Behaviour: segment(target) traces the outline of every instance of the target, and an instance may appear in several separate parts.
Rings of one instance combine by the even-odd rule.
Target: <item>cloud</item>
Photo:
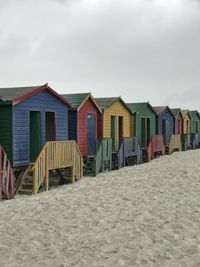
[[[200,25],[200,12],[194,1],[182,0],[134,0],[115,1],[111,0],[46,0],[42,1],[24,0],[19,0],[17,4],[14,0],[0,1],[0,58],[1,86],[37,84],[48,81],[53,87],[61,92],[91,91],[96,96],[122,95],[126,101],[144,101],[149,100],[154,105],[165,104],[194,106],[200,109],[195,93],[198,93],[200,82],[199,72],[200,66],[200,55],[199,51],[200,43],[199,29]],[[190,90],[192,94],[188,96]]]

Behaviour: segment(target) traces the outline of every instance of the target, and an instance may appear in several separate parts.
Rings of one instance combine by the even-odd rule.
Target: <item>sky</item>
[[[148,101],[153,105],[163,105],[200,110],[200,0],[82,0],[0,0],[0,87],[41,85],[48,82],[51,87],[60,93],[92,92],[94,97],[120,96],[127,102],[141,102]]]

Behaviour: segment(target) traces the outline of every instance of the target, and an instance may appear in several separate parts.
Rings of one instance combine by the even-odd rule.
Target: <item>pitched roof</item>
[[[107,97],[105,98],[95,98],[95,100],[99,106],[102,110],[106,109],[113,105],[115,102],[120,101],[128,111],[132,114],[132,111],[131,110],[122,99],[121,97]]]
[[[68,100],[71,104],[72,109],[78,109],[78,108],[81,104],[90,94],[89,91],[88,93],[84,93],[70,94],[62,94],[63,97]]]
[[[68,94],[64,94],[61,96],[68,100],[71,104],[71,109],[76,110],[78,110],[85,102],[88,98],[92,98],[90,99],[92,100],[94,104],[101,113],[101,109],[100,108],[92,96],[90,92],[86,93],[82,93]]]
[[[12,101],[17,98],[21,97],[21,96],[31,92],[41,86],[31,86],[29,87],[14,87],[4,88],[0,88],[0,99],[2,99],[4,101]]]
[[[20,87],[16,87],[0,88],[0,100],[7,102],[6,101],[12,102],[13,105],[15,105],[21,102],[35,94],[41,91],[46,90],[50,91],[51,93],[67,106],[71,106],[70,103],[55,91],[46,83],[46,84],[38,86]]]
[[[200,117],[198,111],[194,110],[196,111],[189,111],[189,113],[191,117],[191,118],[194,122],[195,120],[199,121],[200,119]]]
[[[178,117],[179,112],[180,112],[182,117],[183,117],[182,114],[181,109],[179,108],[172,108],[170,109],[176,119],[177,115]]]
[[[164,111],[164,110],[168,108],[168,106],[153,106],[153,108],[157,114],[158,115]]]
[[[103,109],[107,108],[109,107],[114,104],[114,103],[120,99],[120,97],[108,97],[106,98],[95,98],[95,100],[102,110]]]
[[[154,113],[157,115],[155,111],[152,106],[151,106],[149,102],[139,102],[137,103],[126,103],[129,108],[130,108],[133,113],[140,112],[142,111],[144,107],[149,106],[149,107],[153,112]]]
[[[168,106],[154,106],[153,108],[157,114],[158,116],[164,111],[167,109],[168,109],[168,110],[173,117],[175,118],[175,117],[171,110]]]
[[[181,110],[181,111],[183,118],[188,114],[186,113],[188,113],[191,119],[191,117],[189,113],[189,110]]]

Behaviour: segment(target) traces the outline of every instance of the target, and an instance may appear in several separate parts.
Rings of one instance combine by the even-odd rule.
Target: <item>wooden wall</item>
[[[45,142],[45,112],[55,112],[56,140],[60,141],[68,139],[68,107],[61,102],[60,100],[47,90],[44,90],[34,95],[20,103],[13,106],[13,166],[20,166],[24,165],[29,164],[29,135],[30,137],[29,128],[29,115],[30,111],[39,111],[41,115],[41,127],[42,135],[41,133],[42,146]]]
[[[190,128],[191,130],[191,119],[189,115],[190,114],[186,114],[185,118],[184,116],[183,125],[183,134],[187,134],[191,132]],[[187,125],[187,121],[189,126],[189,130],[188,132]]]
[[[97,136],[97,113],[99,113],[98,109],[97,108],[91,99],[89,98],[83,105],[78,112],[78,122],[77,137],[77,141],[80,151],[83,156],[87,155],[88,149],[88,130],[87,123],[88,119],[87,116],[90,112],[90,114],[94,114],[96,118],[96,138]]]
[[[130,127],[131,123],[130,124],[131,118],[131,114],[129,110],[119,101],[117,101],[110,107],[104,110],[103,117],[103,137],[106,138],[111,138],[111,116],[116,116],[116,123],[115,121],[116,129],[116,143],[115,145],[117,150],[119,142],[118,129],[118,122],[117,118],[120,116],[124,117],[123,118],[123,137],[130,137],[131,135],[131,131]]]

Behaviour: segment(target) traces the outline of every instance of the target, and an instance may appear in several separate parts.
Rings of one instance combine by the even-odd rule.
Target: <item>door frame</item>
[[[29,152],[29,162],[31,162],[31,131],[30,131],[31,126],[30,122],[31,124],[31,112],[38,112],[36,113],[40,114],[40,136],[39,138],[40,148],[37,149],[40,150],[41,150],[42,146],[42,112],[39,110],[29,110],[28,113],[28,131],[29,135],[28,136]]]
[[[88,121],[88,117],[89,115],[94,117],[95,119],[95,133],[94,148],[94,153],[96,153],[96,146],[97,132],[97,117],[95,113],[88,112],[87,115],[87,153],[89,156],[89,144],[88,140],[89,136],[88,134],[89,130],[88,132],[89,128]]]
[[[45,142],[47,142],[46,137],[46,113],[53,113],[53,130],[54,140],[52,141],[56,141],[56,112],[54,111],[45,111],[45,116],[44,114],[45,118],[44,117],[45,121]]]

